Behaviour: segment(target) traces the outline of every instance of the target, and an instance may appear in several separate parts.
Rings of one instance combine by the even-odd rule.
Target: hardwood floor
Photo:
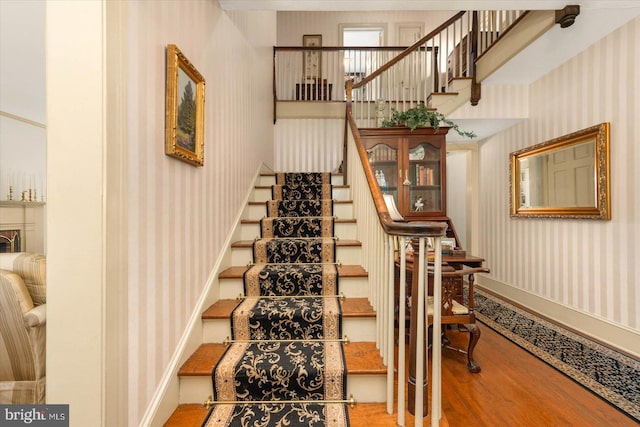
[[[445,418],[440,426],[461,427],[565,427],[569,426],[592,427],[609,426],[613,427],[638,426],[635,421],[570,379],[484,325],[480,324],[482,335],[474,354],[476,360],[482,368],[482,373],[470,374],[466,368],[466,355],[443,348],[443,400],[442,407]],[[384,427],[396,425],[396,415],[387,415],[385,404],[359,404],[350,411],[351,427]],[[206,412],[200,405],[194,406],[184,405],[174,414],[175,418],[166,424],[172,426],[199,426]],[[454,345],[464,348],[467,342],[463,334],[453,332],[448,334]],[[405,421],[405,426],[414,426],[414,418],[407,414]],[[428,417],[423,424],[428,426]]]
[[[466,368],[466,355],[447,349],[443,349],[442,395],[442,409],[449,427],[528,427],[562,427],[639,426],[634,420],[556,370],[481,323],[482,335],[474,353],[475,360],[483,368],[479,374],[470,374]],[[396,416],[389,416],[383,406],[372,407],[363,403],[350,412],[352,427],[396,426]],[[453,332],[448,334],[453,344],[460,348],[467,346],[464,334]],[[407,414],[405,426],[414,426],[414,419]],[[426,417],[424,425],[428,425]]]

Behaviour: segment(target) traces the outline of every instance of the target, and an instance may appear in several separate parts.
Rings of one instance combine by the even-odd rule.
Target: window
[[[341,27],[341,32],[342,46],[349,47],[373,47],[384,46],[384,37],[385,33],[384,26],[380,25],[362,25],[364,26],[344,24],[339,27]],[[345,75],[357,78],[363,78],[366,74],[366,72],[371,70],[375,65],[372,60],[372,55],[366,51],[354,49],[346,49],[344,57],[344,63]]]

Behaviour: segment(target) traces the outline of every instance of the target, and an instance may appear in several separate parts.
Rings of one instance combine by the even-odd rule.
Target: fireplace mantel
[[[0,201],[0,231],[9,230],[20,230],[20,251],[34,252],[39,253],[45,253],[45,202]]]

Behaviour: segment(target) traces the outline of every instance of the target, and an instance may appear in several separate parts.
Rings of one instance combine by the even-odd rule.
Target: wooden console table
[[[306,83],[296,83],[296,100],[320,100],[327,101],[332,99],[332,83],[327,83],[326,78],[321,81],[313,81]]]

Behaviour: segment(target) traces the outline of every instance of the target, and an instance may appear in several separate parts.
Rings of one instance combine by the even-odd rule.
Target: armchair
[[[44,404],[45,400],[46,307],[46,259],[44,255],[31,253],[0,253],[0,404]]]

